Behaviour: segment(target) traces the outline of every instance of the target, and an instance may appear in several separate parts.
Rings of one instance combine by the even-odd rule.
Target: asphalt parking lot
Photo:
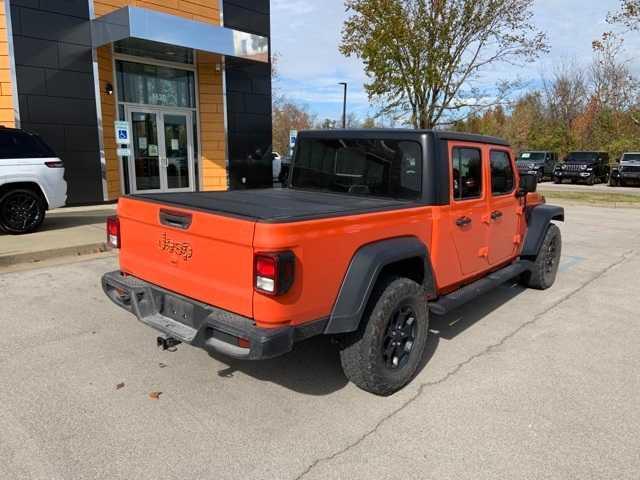
[[[101,273],[117,268],[115,258],[102,258],[21,272],[0,274],[0,462],[0,479],[399,479],[637,479],[640,468],[640,326],[636,303],[640,281],[640,210],[568,206],[566,224],[562,227],[565,243],[559,281],[551,291],[538,292],[507,285],[444,318],[432,318],[432,334],[425,368],[411,386],[389,398],[376,398],[347,383],[340,368],[336,347],[324,338],[310,340],[285,357],[262,363],[235,362],[184,346],[174,353],[160,353],[155,346],[155,333],[109,303],[98,286]],[[150,399],[150,392],[161,392],[158,399]]]

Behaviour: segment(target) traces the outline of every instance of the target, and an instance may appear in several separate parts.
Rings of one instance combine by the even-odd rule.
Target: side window
[[[12,132],[0,132],[0,159],[23,158],[28,158],[51,157],[56,156],[49,148],[39,137],[26,133],[10,131]]]
[[[493,195],[502,195],[510,193],[514,191],[515,183],[515,179],[509,155],[504,151],[495,151],[491,151],[490,161],[491,171],[492,191]]]
[[[480,197],[482,193],[482,159],[480,150],[473,148],[454,148],[452,158],[452,184],[454,200],[466,200]]]

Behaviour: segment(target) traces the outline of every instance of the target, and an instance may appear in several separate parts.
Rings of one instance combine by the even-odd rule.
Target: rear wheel
[[[0,229],[10,234],[23,234],[33,232],[40,226],[44,219],[46,211],[45,203],[41,196],[36,192],[26,189],[17,189],[7,192],[0,200]]]
[[[406,386],[415,376],[423,358],[428,336],[428,311],[422,286],[408,278],[389,278],[378,285],[370,301],[368,318],[363,319],[360,329],[347,337],[340,354],[342,366],[347,378],[363,390],[377,395],[388,396]]]
[[[550,224],[531,271],[526,274],[523,278],[524,284],[530,288],[545,290],[551,287],[555,282],[560,262],[562,246],[561,230],[554,224]]]

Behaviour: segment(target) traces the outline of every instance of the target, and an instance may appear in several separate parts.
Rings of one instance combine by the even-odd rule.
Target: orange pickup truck
[[[103,275],[103,289],[112,301],[161,333],[157,343],[163,350],[184,343],[243,359],[258,360],[285,354],[299,341],[317,335],[333,335],[341,344],[341,360],[346,376],[361,388],[379,395],[389,395],[408,384],[416,374],[425,351],[429,314],[442,315],[516,277],[531,288],[546,289],[555,282],[561,251],[561,233],[554,221],[564,221],[564,209],[546,204],[536,190],[535,177],[519,175],[510,146],[500,139],[466,134],[412,130],[304,131],[299,137],[287,188],[237,191],[133,195],[120,199],[116,216],[107,222],[108,242],[119,250],[120,270]]]

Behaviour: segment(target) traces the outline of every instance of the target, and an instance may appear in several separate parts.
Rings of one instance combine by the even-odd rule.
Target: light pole
[[[343,107],[343,111],[342,128],[346,130],[346,118],[347,98],[347,90],[348,86],[347,82],[340,82],[339,85],[342,85],[344,88]]]

